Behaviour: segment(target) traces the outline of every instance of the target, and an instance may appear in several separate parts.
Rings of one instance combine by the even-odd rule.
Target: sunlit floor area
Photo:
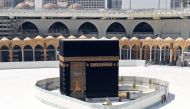
[[[55,109],[55,108],[48,105],[41,103],[37,98],[36,100],[34,86],[37,80],[45,79],[46,78],[57,77],[59,73],[58,72],[58,68],[50,68],[52,69],[46,68],[48,69],[22,69],[0,70],[0,108],[3,109]]]
[[[167,66],[150,66],[148,67],[132,67],[120,68],[120,75],[135,76],[149,77],[156,78],[170,82],[169,83],[169,92],[168,99],[166,104],[160,104],[156,106],[151,108],[152,109],[187,109],[189,108],[190,88],[189,84],[190,82],[190,69],[189,67],[185,67]]]
[[[35,97],[35,93],[34,86],[37,80],[39,80],[47,78],[58,77],[59,75],[59,69],[57,68],[44,68],[42,69],[16,69],[4,70],[0,70],[0,108],[5,109],[55,109],[55,108],[48,105],[42,103],[37,99]],[[123,75],[130,76],[134,76],[151,77],[161,79],[167,81],[169,81],[170,85],[169,86],[169,92],[170,92],[167,104],[160,104],[155,107],[150,108],[153,109],[186,109],[189,107],[190,89],[190,68],[186,67],[154,66],[151,66],[147,67],[123,67],[119,69],[120,71],[120,75],[125,76]]]

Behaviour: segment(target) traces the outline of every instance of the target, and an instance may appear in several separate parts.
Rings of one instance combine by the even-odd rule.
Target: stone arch
[[[39,29],[38,28],[34,23],[30,22],[24,22],[18,29],[17,31],[19,35],[20,36],[24,38],[26,35],[30,37],[33,37],[38,35],[39,33]]]
[[[153,37],[154,33],[154,31],[153,27],[149,24],[145,22],[140,22],[142,23],[137,24],[134,29],[133,31],[133,35],[137,37],[142,39],[143,38],[149,37]]]
[[[86,22],[82,24],[81,24],[78,30],[78,32],[81,36],[83,34],[84,35],[88,35],[96,37],[98,37],[98,33],[99,34],[97,27],[92,23],[90,22]]]
[[[41,45],[37,45],[34,50],[35,54],[35,61],[44,61],[44,50],[42,46]]]
[[[23,50],[24,54],[24,61],[33,61],[33,50],[32,46],[28,45],[27,45],[23,47],[25,48]]]
[[[1,54],[1,62],[9,62],[10,60],[10,55],[9,48],[8,47],[3,45],[0,50]]]
[[[47,48],[47,61],[51,61],[56,60],[56,50],[54,46],[53,45],[49,45]]]
[[[110,25],[108,27],[106,31],[107,37],[119,36],[120,37],[126,36],[127,34],[125,27],[120,23],[119,22],[115,22]]]
[[[142,49],[142,60],[144,60],[149,61],[150,59],[150,46],[148,45],[144,45]]]
[[[125,45],[123,47],[122,45],[121,52],[121,58],[122,60],[126,60],[130,59],[130,46],[126,45]]]
[[[15,45],[13,48],[13,61],[16,62],[22,61],[22,50],[20,46],[19,45]]]
[[[67,36],[71,33],[70,32],[67,26],[63,23],[60,22],[56,22],[54,23],[49,27],[48,32],[49,33],[52,35],[62,35]]]

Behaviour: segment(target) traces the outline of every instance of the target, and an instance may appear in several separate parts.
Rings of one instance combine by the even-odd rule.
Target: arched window
[[[49,45],[47,48],[47,61],[48,61],[56,60],[56,56],[55,58],[56,54],[55,47],[53,45]]]
[[[86,22],[84,23],[80,26],[78,30],[79,34],[97,34],[98,36],[98,30],[95,25],[89,22]]]
[[[33,50],[31,46],[29,45],[27,45],[25,46],[23,52],[24,50],[24,61],[33,61]]]
[[[162,47],[162,64],[167,64],[167,66],[170,62],[170,47],[169,46],[166,46]]]
[[[136,45],[135,44],[132,48],[131,53],[132,51],[131,56],[131,58],[134,59],[140,59],[140,47]]]
[[[38,45],[35,47],[35,61],[44,61],[44,51],[42,46]]]
[[[113,23],[108,27],[108,28],[106,32],[109,33],[113,33],[111,34],[115,33],[114,34],[126,33],[126,31],[123,25],[117,22]]]
[[[24,23],[20,26],[18,30],[18,34],[23,37],[28,36],[33,37],[38,35],[39,34],[39,30],[36,25],[30,22],[26,22]]]
[[[8,47],[4,46],[2,46],[0,52],[1,50],[1,61],[4,62],[9,62],[10,60],[10,55]]]
[[[62,35],[66,36],[69,35],[69,31],[68,27],[64,24],[60,22],[55,22],[57,23],[52,24],[49,29],[48,32],[52,35]]]
[[[121,54],[121,59],[125,60],[130,59],[130,47],[125,45],[125,46],[122,47]]]
[[[22,51],[20,46],[16,45],[13,47],[13,61],[16,62],[18,61],[22,61]]]
[[[146,46],[143,46],[142,53],[142,59],[148,61],[150,60],[150,47],[148,45],[144,45]]]
[[[107,29],[106,33],[109,34],[126,34],[126,31],[123,25],[117,22],[113,23],[107,28]]]
[[[149,37],[153,37],[154,33],[154,31],[152,27],[150,27],[152,26],[147,23],[143,22],[139,24],[134,28],[133,33],[133,35],[141,39],[144,38]]]
[[[160,64],[160,47],[158,46],[153,46],[152,51],[152,64]]]

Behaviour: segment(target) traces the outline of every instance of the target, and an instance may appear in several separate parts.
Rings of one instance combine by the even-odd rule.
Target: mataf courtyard
[[[37,109],[41,108],[48,109],[57,109],[55,108],[50,106],[42,103],[35,97],[35,91],[34,86],[36,82],[36,81],[47,78],[58,77],[59,75],[59,69],[57,68],[41,68],[39,69],[14,69],[0,70],[0,101],[0,105],[2,109]],[[119,70],[119,75],[122,76],[132,76],[147,77],[156,78],[170,82],[169,83],[169,93],[167,103],[163,104],[161,104],[161,103],[156,106],[155,106],[150,109],[187,109],[189,106],[189,100],[190,96],[189,91],[190,93],[190,88],[188,84],[190,81],[189,77],[190,75],[190,71],[188,67],[164,66],[149,66],[145,67],[120,67]]]

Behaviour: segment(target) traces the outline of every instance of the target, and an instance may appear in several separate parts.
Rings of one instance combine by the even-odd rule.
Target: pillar
[[[24,61],[24,50],[22,48],[22,61]]]
[[[165,62],[166,58],[166,47],[164,47],[164,59],[163,59]]]
[[[45,47],[44,52],[44,61],[47,61],[47,49]]]
[[[55,48],[55,60],[57,60],[57,48]]]
[[[160,60],[159,64],[162,64],[162,48],[160,48]]]
[[[172,57],[173,59],[173,49],[170,49],[170,66],[174,65],[173,64],[172,61],[173,61]]]
[[[181,65],[183,68],[184,64],[184,49],[182,47],[182,55],[181,59],[182,57],[181,61]]]
[[[154,51],[153,56],[154,54],[153,62],[156,63],[157,53],[157,48],[154,47]]]
[[[105,8],[107,11],[108,7],[108,0],[105,0]]]
[[[132,47],[130,47],[130,61],[132,58]]]
[[[1,53],[1,49],[0,51],[0,62],[2,62],[2,60],[1,57],[2,59]]]
[[[174,49],[174,54],[173,52],[174,56],[174,60],[176,63],[176,49]]]
[[[140,60],[142,60],[142,48],[140,48]]]
[[[13,62],[13,53],[12,49],[9,50],[10,58],[10,62]]]
[[[35,52],[33,48],[33,61],[35,61]]]
[[[150,64],[152,60],[152,48],[150,48],[150,57],[149,55],[150,59]]]
[[[120,59],[121,61],[121,54],[122,48],[121,46],[119,51]]]

